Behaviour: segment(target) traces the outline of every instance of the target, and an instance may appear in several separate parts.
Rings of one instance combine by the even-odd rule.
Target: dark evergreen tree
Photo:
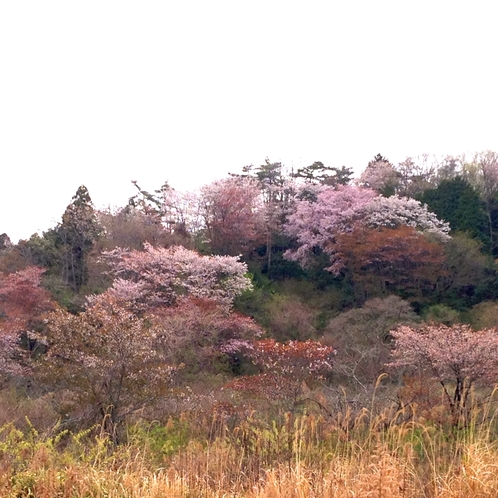
[[[437,214],[438,218],[443,219],[450,223],[451,231],[458,231],[466,233],[482,242],[484,250],[490,251],[490,244],[485,207],[478,194],[470,184],[462,178],[458,176],[450,180],[444,180],[439,184],[437,188],[426,190],[420,197],[420,201],[428,205],[429,210]]]
[[[62,221],[55,230],[56,234],[56,245],[60,259],[63,281],[72,288],[73,292],[78,292],[82,286],[86,284],[88,276],[87,265],[87,258],[100,233],[99,225],[96,218],[92,201],[86,187],[81,185],[72,199],[72,203],[68,205],[62,217]]]
[[[298,169],[294,176],[297,178],[301,178],[310,183],[317,183],[325,185],[345,185],[349,183],[353,174],[353,170],[344,166],[338,168],[326,166],[321,161],[316,161],[311,165]]]
[[[0,235],[0,250],[8,248],[12,246],[12,243],[10,239],[6,233],[4,233]]]
[[[242,175],[232,174],[231,176],[251,177],[257,180],[262,194],[264,205],[264,214],[266,238],[265,250],[267,271],[271,268],[273,253],[280,252],[286,249],[287,238],[283,237],[281,228],[289,211],[294,194],[292,184],[289,180],[290,176],[286,174],[284,166],[279,162],[272,162],[266,157],[265,163],[256,168],[254,165],[244,166]]]

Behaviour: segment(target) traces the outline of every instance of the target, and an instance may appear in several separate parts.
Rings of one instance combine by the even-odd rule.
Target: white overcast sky
[[[250,163],[261,164],[266,157],[296,168],[319,160],[330,166],[349,166],[360,172],[378,151],[394,162],[423,153],[456,155],[466,151],[498,150],[498,101],[497,32],[498,4],[494,1],[395,0],[339,1],[197,1],[179,0],[105,1],[0,0],[0,233],[5,232],[15,241],[56,225],[79,185],[87,185],[96,206],[124,206],[133,192],[132,179],[147,189],[159,188],[165,180],[178,189],[189,191]]]

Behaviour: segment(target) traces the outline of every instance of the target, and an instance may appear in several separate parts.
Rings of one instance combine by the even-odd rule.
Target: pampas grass
[[[375,414],[372,407],[354,416],[348,412],[326,417],[313,414],[286,414],[279,419],[266,420],[253,413],[229,428],[215,418],[204,418],[202,423],[193,415],[185,414],[180,422],[169,421],[162,436],[168,444],[163,452],[157,439],[159,432],[140,424],[130,428],[128,445],[114,446],[98,428],[73,435],[55,431],[41,435],[31,426],[22,432],[9,423],[0,429],[0,496],[8,498],[34,497],[39,498],[178,498],[242,497],[251,498],[377,497],[451,498],[498,497],[498,452],[495,414],[490,405],[474,410],[463,428],[443,427],[419,418],[406,407],[399,411],[388,410]],[[196,429],[190,432],[190,439],[184,437],[190,419]]]

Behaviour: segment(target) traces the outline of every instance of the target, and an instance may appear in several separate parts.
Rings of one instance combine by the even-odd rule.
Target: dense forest
[[[56,227],[12,245],[7,234],[0,236],[0,361],[2,408],[0,415],[0,461],[6,477],[0,483],[13,496],[164,496],[221,496],[222,489],[234,496],[337,496],[367,482],[389,467],[385,496],[461,496],[442,489],[461,478],[469,439],[485,432],[488,453],[496,442],[494,390],[498,375],[498,153],[487,151],[468,156],[435,159],[427,156],[394,164],[378,153],[356,179],[350,167],[331,167],[318,162],[294,171],[268,159],[260,166],[249,165],[193,192],[180,192],[167,183],[148,193],[135,181],[136,193],[125,206],[112,210],[97,210],[85,185],[77,189]],[[67,470],[76,459],[98,473],[123,464],[134,476],[135,493],[61,492],[71,478]],[[145,473],[160,467],[170,470],[158,495],[141,488]],[[139,471],[129,463],[139,452],[148,456]],[[371,476],[356,482],[350,470],[356,466]],[[341,479],[334,474],[331,465],[345,465]],[[490,497],[498,490],[496,479],[485,489]],[[59,480],[46,474],[48,468],[59,468]],[[43,449],[47,465],[37,462]]]

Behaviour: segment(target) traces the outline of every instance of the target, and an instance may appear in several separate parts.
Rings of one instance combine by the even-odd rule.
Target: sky
[[[320,161],[329,166],[348,166],[360,173],[378,152],[394,163],[425,153],[440,155],[498,149],[498,71],[496,67],[496,5],[494,1],[398,0],[318,1],[187,1],[27,0],[0,2],[0,233],[6,232],[14,242],[56,225],[79,185],[86,185],[97,208],[124,206],[134,191],[132,179],[148,191],[159,188],[165,181],[178,190],[193,190],[250,164],[261,165],[266,158],[296,168]]]

